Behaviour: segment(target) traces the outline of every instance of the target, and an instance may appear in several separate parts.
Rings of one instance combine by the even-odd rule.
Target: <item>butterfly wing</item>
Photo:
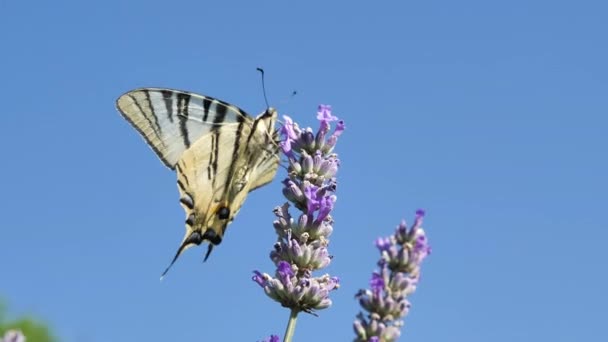
[[[209,133],[214,129],[224,125],[248,121],[253,122],[252,118],[239,108],[217,99],[210,97],[177,90],[154,88],[142,88],[127,92],[119,97],[116,104],[119,111],[126,120],[139,132],[165,165],[173,170],[185,150],[186,150],[201,137]]]
[[[213,246],[221,242],[227,226],[235,217],[249,192],[268,183],[273,179],[278,167],[278,155],[277,133],[274,128],[277,115],[276,111],[270,108],[254,119],[239,108],[214,98],[182,91],[156,88],[141,88],[123,94],[117,101],[117,108],[123,116],[142,136],[166,166],[177,171],[177,182],[180,195],[180,202],[186,213],[186,234],[169,268],[184,250],[205,241],[210,243],[205,259],[209,256]]]
[[[227,124],[212,130],[209,134],[203,136],[184,152],[183,156],[176,165],[180,201],[186,213],[186,234],[166,272],[177,259],[182,252],[191,247],[206,241],[210,242],[205,261],[209,255],[213,246],[221,243],[227,226],[236,216],[249,192],[271,181],[278,168],[278,151],[274,126],[277,111],[270,109],[255,119]]]

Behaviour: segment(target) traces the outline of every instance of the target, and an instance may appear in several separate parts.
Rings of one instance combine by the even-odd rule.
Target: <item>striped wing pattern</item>
[[[243,110],[220,100],[210,97],[177,90],[154,88],[143,88],[127,92],[117,99],[117,107],[125,119],[130,122],[146,141],[166,166],[173,169],[183,153],[200,137],[207,134],[213,129],[226,124],[237,123],[243,121],[254,121]]]
[[[126,93],[117,100],[117,108],[123,116],[142,136],[166,166],[176,170],[180,202],[186,213],[186,234],[166,272],[184,250],[206,241],[210,242],[205,259],[209,256],[213,246],[221,242],[227,225],[233,220],[249,192],[268,183],[273,179],[278,167],[277,133],[274,127],[277,114],[271,107],[254,119],[239,108],[214,98],[182,91],[154,88],[141,88]]]

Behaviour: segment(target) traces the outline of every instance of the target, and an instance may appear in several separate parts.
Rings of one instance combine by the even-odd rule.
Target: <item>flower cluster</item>
[[[417,210],[414,225],[408,230],[405,222],[401,222],[392,236],[385,238],[377,238],[376,245],[382,255],[378,263],[380,269],[374,272],[370,284],[370,289],[360,290],[356,296],[361,306],[368,314],[359,313],[354,323],[355,342],[387,342],[396,341],[400,335],[400,329],[403,324],[402,318],[409,312],[410,304],[406,298],[416,290],[420,275],[420,266],[425,257],[430,254],[431,250],[424,231],[421,226],[424,214],[424,210]]]
[[[335,177],[339,166],[338,156],[332,152],[339,137],[345,129],[344,123],[332,115],[330,106],[320,105],[317,117],[321,123],[316,135],[311,128],[302,129],[288,117],[284,116],[284,123],[280,131],[282,136],[280,144],[281,150],[288,160],[288,177],[283,182],[283,194],[289,201],[273,210],[276,216],[274,227],[278,237],[270,256],[277,268],[274,276],[254,270],[253,280],[261,286],[269,297],[296,312],[302,311],[310,313],[330,306],[329,292],[339,287],[339,279],[326,274],[319,277],[313,277],[312,272],[330,265],[331,257],[327,249],[329,237],[333,230],[333,220],[330,214],[336,201],[335,193],[337,185]],[[288,209],[293,205],[300,213],[297,217],[293,217]],[[334,130],[331,134],[331,124],[337,122]]]

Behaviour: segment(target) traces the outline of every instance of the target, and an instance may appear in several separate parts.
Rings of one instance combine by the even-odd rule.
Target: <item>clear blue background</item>
[[[113,101],[123,92],[141,86],[172,87],[211,95],[239,105],[255,115],[265,108],[256,66],[264,66],[270,103],[304,125],[315,125],[316,105],[329,103],[349,127],[338,147],[342,162],[331,252],[335,256],[329,272],[342,278],[342,287],[331,295],[335,305],[317,316],[301,315],[296,341],[350,341],[353,337],[351,325],[359,306],[352,296],[367,284],[378,255],[372,243],[376,237],[390,234],[403,217],[410,222],[417,207],[427,208],[426,228],[434,251],[424,265],[423,276],[404,330],[403,341],[608,341],[606,329],[606,244],[608,113],[608,5],[603,1],[423,1],[379,2],[280,1],[0,1],[0,144],[2,151],[0,174],[0,295],[8,301],[14,315],[31,314],[47,320],[63,341],[257,341],[274,332],[282,335],[289,312],[267,298],[251,279],[251,270],[274,271],[268,255],[274,241],[272,208],[283,202],[279,181],[252,194],[209,261],[203,265],[204,247],[186,252],[162,283],[158,279],[182,238],[184,214],[179,206],[174,174],[164,168],[138,135],[116,112]]]

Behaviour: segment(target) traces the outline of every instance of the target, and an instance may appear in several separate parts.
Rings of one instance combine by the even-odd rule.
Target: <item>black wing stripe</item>
[[[257,130],[257,127],[259,123],[262,119],[260,118],[256,118],[250,132],[246,142],[246,150],[249,151],[249,148],[251,140],[255,134]]]
[[[234,174],[234,169],[236,165],[239,155],[241,136],[244,125],[245,117],[243,116],[236,119],[239,120],[239,125],[235,134],[235,139],[234,141],[231,162],[229,167],[229,171],[226,178],[225,188],[228,189],[231,185]]]
[[[176,170],[183,178],[187,186],[188,185],[190,184],[189,180],[187,176],[183,171],[182,166],[181,168],[180,163],[176,164]],[[183,159],[182,162],[183,164]]]
[[[215,107],[215,116],[213,122],[212,129],[213,135],[215,139],[215,147],[216,148],[212,149],[214,156],[212,164],[213,171],[212,184],[215,188],[216,178],[218,167],[219,154],[220,144],[220,128],[222,123],[224,122],[228,107],[219,101],[216,100]]]
[[[213,137],[215,141],[215,144],[212,155],[213,153],[212,170],[213,170],[212,183],[212,184],[215,189],[217,171],[218,167],[219,150],[219,146],[220,132],[217,128],[213,133]]]
[[[218,101],[217,102],[215,106],[216,114],[216,115],[213,121],[213,124],[212,129],[218,129],[224,121],[227,113],[228,108],[229,107],[225,105]]]
[[[184,144],[186,148],[190,147],[191,143],[188,134],[188,130],[186,125],[188,121],[188,107],[190,99],[190,95],[185,93],[177,93],[177,114],[179,121],[179,125],[180,133],[182,136]]]
[[[158,147],[152,144],[150,139],[137,124],[133,121],[131,117],[126,114],[121,110],[120,112],[124,119],[128,121],[131,126],[135,128],[138,133],[143,137],[147,143],[166,166],[170,168],[173,168],[169,161],[165,159]],[[133,99],[133,95],[126,95],[128,96],[132,99]]]
[[[146,120],[149,126],[157,137],[159,138],[161,137],[160,132],[158,127],[158,123],[155,125],[149,117],[141,106],[141,105],[133,95],[129,94],[128,96],[132,99],[134,104],[139,111],[141,112],[141,116]],[[153,113],[151,114],[155,117]]]
[[[212,100],[209,98],[204,98],[202,103],[203,103],[204,116],[203,117],[203,122],[207,122],[208,117],[211,104],[212,104]]]
[[[207,167],[208,180],[211,180],[212,175],[211,174],[212,170],[213,156],[215,154],[211,153],[209,155],[209,161]],[[211,148],[210,146],[211,151],[214,151],[215,139],[215,135],[212,135],[211,138]]]
[[[171,123],[173,123],[173,101],[172,96],[173,92],[166,90],[161,90],[161,94],[162,94],[166,109],[168,118]],[[149,90],[145,90],[149,95]]]
[[[186,192],[186,189],[184,185],[181,181],[182,180],[177,180],[177,183],[180,189],[184,192]]]
[[[145,90],[144,93],[148,106],[150,109],[150,113],[153,117],[156,128],[155,132],[157,133],[159,137],[162,135],[162,130],[156,113],[152,104],[149,91]],[[138,103],[138,107],[142,112],[142,114],[146,115]]]

